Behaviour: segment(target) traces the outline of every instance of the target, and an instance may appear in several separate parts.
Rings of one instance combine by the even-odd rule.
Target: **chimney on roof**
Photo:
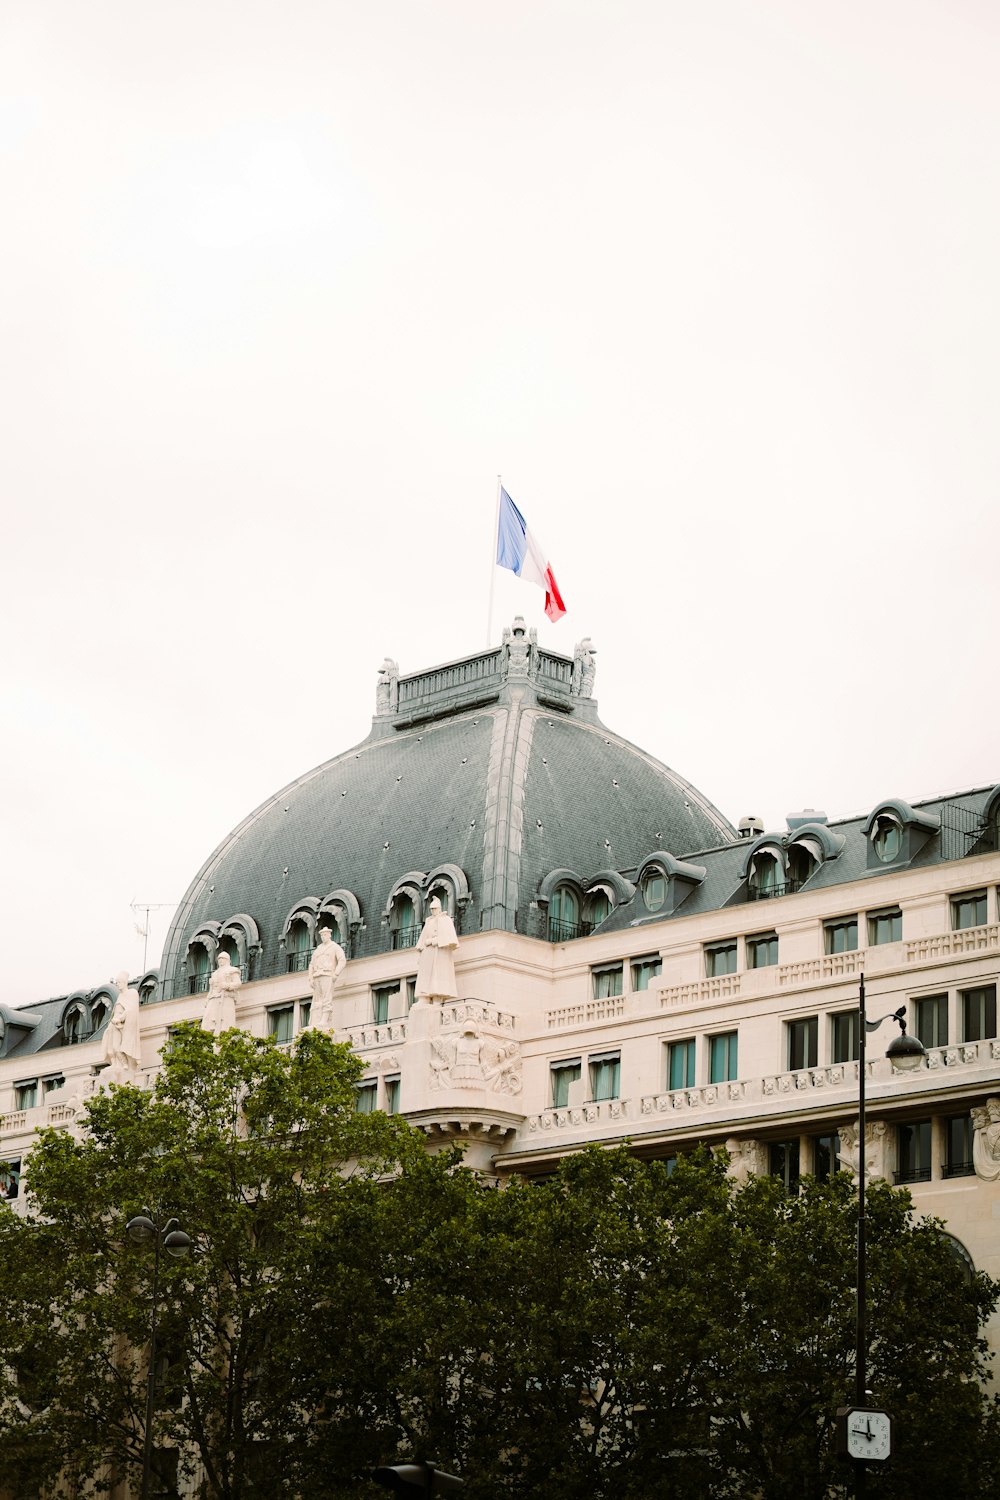
[[[805,825],[811,823],[828,824],[828,817],[826,813],[815,809],[808,808],[796,813],[787,815],[786,821],[789,831],[793,832]]]
[[[741,818],[738,825],[738,832],[740,839],[749,840],[764,832],[764,826],[761,819],[753,815],[748,815]]]

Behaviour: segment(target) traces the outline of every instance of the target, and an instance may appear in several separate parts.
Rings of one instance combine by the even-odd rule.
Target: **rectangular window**
[[[607,998],[623,995],[623,964],[618,964],[592,969],[593,994],[595,999]]]
[[[870,945],[877,945],[900,941],[902,934],[902,917],[899,907],[868,914],[868,940]]]
[[[36,1106],[38,1094],[38,1083],[36,1079],[15,1084],[14,1089],[14,1110],[26,1110]]]
[[[52,1092],[60,1089],[64,1087],[65,1079],[63,1075],[56,1075],[43,1079],[42,1084],[43,1096],[47,1096]]]
[[[795,1020],[787,1023],[787,1042],[788,1070],[793,1071],[817,1066],[818,1053],[818,1017],[814,1016]]]
[[[269,1009],[267,1013],[268,1027],[268,1035],[276,1042],[280,1044],[290,1043],[293,1037],[294,1019],[294,1004],[277,1008]]]
[[[737,969],[737,945],[735,941],[730,943],[710,945],[705,948],[706,973],[709,978],[735,973]]]
[[[926,1048],[947,1046],[948,1040],[948,994],[939,994],[917,998],[914,1003],[914,1014],[915,1032],[919,1040]]]
[[[671,1090],[694,1087],[695,1081],[695,1043],[694,1038],[668,1044],[668,1086]]]
[[[631,970],[632,988],[634,992],[648,991],[651,979],[660,976],[662,969],[662,961],[659,955],[632,959]]]
[[[813,1174],[819,1181],[826,1181],[840,1169],[839,1158],[840,1143],[838,1133],[812,1137],[813,1155]]]
[[[390,1114],[395,1114],[399,1112],[400,1087],[400,1075],[394,1075],[385,1078],[385,1113]]]
[[[985,890],[961,894],[951,899],[952,926],[955,931],[985,925],[987,918],[987,899]]]
[[[825,953],[835,954],[858,950],[858,925],[856,917],[847,917],[824,923]]]
[[[374,1023],[383,1024],[387,1022],[389,1018],[390,1001],[398,994],[398,986],[381,986],[372,988],[373,1017]]]
[[[775,932],[751,936],[746,939],[748,968],[757,969],[778,965],[778,939]]]
[[[415,1002],[416,994],[416,976],[411,976],[406,978],[405,983],[407,1012],[412,1007]]]
[[[310,1026],[311,1012],[311,1000],[304,1000],[299,1002],[299,1026],[300,1030],[306,1029]]]
[[[859,1059],[859,1013],[856,1009],[835,1014],[831,1017],[832,1031],[832,1063],[838,1064]]]
[[[894,1178],[897,1183],[908,1183],[929,1181],[931,1177],[931,1120],[923,1120],[899,1126],[897,1133],[898,1167]]]
[[[21,1159],[4,1161],[0,1159],[0,1197],[9,1200],[15,1200],[19,1195],[19,1186],[21,1170]]]
[[[551,1078],[551,1098],[552,1106],[558,1108],[566,1107],[570,1101],[570,1086],[581,1079],[581,1058],[558,1060],[551,1064],[550,1074]]]
[[[946,1160],[944,1166],[944,1177],[970,1176],[974,1175],[973,1154],[973,1123],[970,1113],[949,1118],[943,1122],[945,1130]]]
[[[600,1101],[615,1099],[619,1098],[620,1076],[620,1053],[609,1053],[592,1056],[588,1059],[589,1065],[592,1101]]]
[[[963,1041],[969,1042],[996,1037],[996,986],[990,985],[975,988],[961,993],[961,997],[963,1025]]]
[[[373,1113],[377,1106],[377,1080],[366,1080],[356,1086],[356,1111],[363,1114]]]
[[[709,1037],[709,1064],[710,1082],[714,1084],[734,1080],[738,1077],[737,1032],[734,1031]]]
[[[800,1147],[798,1138],[790,1140],[769,1143],[769,1174],[779,1179],[790,1194],[798,1193],[800,1170]]]

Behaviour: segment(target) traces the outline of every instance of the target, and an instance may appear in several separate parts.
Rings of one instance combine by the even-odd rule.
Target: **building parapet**
[[[631,1117],[630,1101],[623,1099],[614,1099],[561,1108],[549,1108],[536,1115],[529,1116],[526,1121],[528,1132],[534,1132],[626,1120]]]
[[[1000,924],[988,924],[978,927],[949,931],[905,941],[905,962],[916,963],[964,953],[1000,949]]]

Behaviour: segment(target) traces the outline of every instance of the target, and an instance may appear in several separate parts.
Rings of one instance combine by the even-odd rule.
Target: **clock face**
[[[876,1461],[888,1459],[891,1451],[891,1421],[886,1412],[854,1408],[847,1416],[847,1451],[850,1457],[862,1460]]]

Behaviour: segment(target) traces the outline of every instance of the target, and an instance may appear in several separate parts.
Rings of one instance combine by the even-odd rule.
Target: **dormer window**
[[[667,888],[666,876],[662,870],[654,866],[647,870],[642,879],[640,888],[643,900],[647,910],[653,912],[661,910],[666,900]]]
[[[308,968],[313,947],[312,936],[307,922],[302,918],[296,918],[290,925],[286,939],[286,970],[290,973],[303,971]],[[332,925],[329,921],[326,925]]]
[[[755,856],[750,866],[749,883],[749,891],[750,899],[765,899],[782,895],[785,890],[785,879],[783,867],[776,853],[766,850],[761,850]]]
[[[188,989],[190,995],[207,992],[209,986],[211,969],[211,960],[207,948],[200,942],[191,944],[188,957]]]
[[[92,1032],[97,1032],[103,1024],[108,1014],[109,1008],[109,1003],[102,998],[95,1001],[91,1008],[91,1026]]]
[[[891,863],[898,858],[902,847],[902,828],[898,819],[888,814],[880,814],[875,819],[870,833],[872,847],[878,860],[883,863]]]
[[[76,1002],[67,1008],[63,1018],[62,1026],[64,1042],[69,1046],[81,1042],[89,1033],[89,1021],[85,1007],[82,1002]]]
[[[580,921],[580,902],[578,894],[571,886],[564,884],[555,888],[549,901],[548,928],[548,937],[551,942],[568,941],[584,935]]]
[[[787,878],[785,884],[786,893],[797,891],[812,875],[823,855],[815,847],[807,838],[789,844],[787,856]]]
[[[410,895],[400,892],[393,900],[390,917],[390,927],[393,950],[409,948],[416,944],[419,933],[419,928],[415,903]]]
[[[587,926],[592,930],[600,925],[611,913],[614,903],[611,893],[604,886],[597,886],[588,893],[585,908]]]

